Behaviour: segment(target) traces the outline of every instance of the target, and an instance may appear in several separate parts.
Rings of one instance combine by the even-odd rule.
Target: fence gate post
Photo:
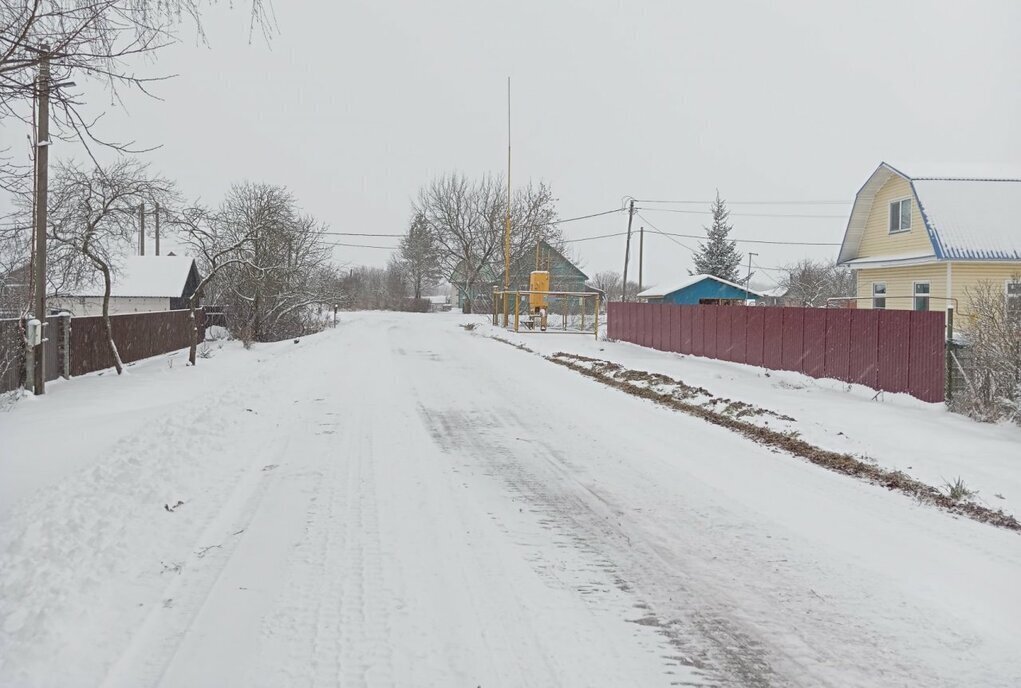
[[[24,387],[26,391],[35,392],[35,387],[34,383],[35,379],[35,346],[28,344],[24,349],[25,372]],[[26,320],[25,329],[28,329]]]
[[[70,378],[70,344],[71,322],[71,314],[64,312],[59,317],[58,352],[60,371],[60,376],[66,380]]]
[[[945,395],[948,405],[953,399],[953,388],[954,384],[953,363],[953,353],[954,315],[954,309],[953,304],[949,304],[946,313],[947,320],[946,325],[945,364],[946,372],[946,390]]]

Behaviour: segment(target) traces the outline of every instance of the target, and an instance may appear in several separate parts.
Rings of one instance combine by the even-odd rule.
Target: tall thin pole
[[[145,216],[144,203],[140,203],[139,208],[139,256],[145,256]]]
[[[756,256],[759,254],[750,252],[748,254],[748,269],[746,278],[745,283],[745,301],[749,300],[750,294],[750,281],[752,261],[752,256]]]
[[[160,256],[160,205],[157,201],[155,204],[155,225],[154,229],[155,233],[155,255]]]
[[[46,234],[48,191],[49,108],[50,82],[50,56],[48,52],[42,52],[37,79],[38,110],[36,140],[35,257],[34,275],[35,283],[35,317],[43,324],[46,319]],[[35,395],[45,394],[45,359],[43,353],[43,346],[41,342],[35,349],[35,361],[33,387]]]
[[[643,274],[644,252],[644,226],[641,226],[639,234],[639,267],[638,290],[640,293],[643,288]]]
[[[508,75],[507,82],[507,131],[508,135],[507,158],[507,195],[505,213],[505,232],[504,251],[505,263],[504,286],[505,290],[509,288],[510,253],[511,239],[511,80]]]
[[[507,158],[507,194],[505,214],[504,259],[504,292],[508,291],[510,286],[511,234],[511,83],[509,75],[507,81],[507,131],[508,135]],[[507,311],[505,306],[504,325],[507,326]],[[505,293],[505,303],[507,298]]]
[[[626,301],[627,277],[631,235],[631,229],[634,212],[634,198],[630,201],[625,256],[621,300],[622,302]]]

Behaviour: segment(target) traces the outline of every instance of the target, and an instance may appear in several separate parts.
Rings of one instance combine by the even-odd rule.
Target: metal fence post
[[[66,380],[70,378],[70,346],[71,324],[71,314],[64,312],[59,316],[60,322],[58,345],[58,355],[60,363],[60,376]]]
[[[952,303],[947,307],[946,338],[945,352],[946,364],[946,390],[945,397],[948,404],[952,402],[953,398],[954,375],[953,372],[953,344],[954,322],[954,308]]]

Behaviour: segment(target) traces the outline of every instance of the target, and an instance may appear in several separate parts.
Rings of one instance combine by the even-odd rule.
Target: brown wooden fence
[[[18,319],[2,319],[0,323],[0,393],[15,389],[24,384],[25,366],[25,357],[23,343],[22,321]],[[50,316],[46,318],[43,335],[45,339],[43,344],[44,368],[46,381],[52,381],[63,375],[60,342],[63,336],[66,319],[56,316]]]
[[[190,346],[190,320],[188,310],[175,310],[110,316],[114,339],[123,362],[128,363],[184,348]],[[113,367],[113,360],[109,351],[103,319],[99,316],[69,318],[70,327],[66,339],[69,350],[69,371],[64,371],[60,345],[64,338],[63,320],[55,315],[47,319],[46,336],[48,340],[44,347],[46,377],[48,381],[64,375],[76,376]],[[15,389],[24,383],[24,352],[19,320],[0,320],[0,393]],[[205,319],[203,310],[196,312],[200,341],[204,339]]]
[[[190,346],[190,319],[188,310],[169,311],[116,315],[111,317],[113,337],[123,363],[129,363]],[[113,367],[113,359],[109,349],[102,317],[72,318],[70,342],[71,359],[70,374],[74,376]],[[200,311],[195,312],[200,331],[200,342],[204,335],[204,314]]]
[[[782,370],[797,371],[816,378],[829,378],[861,384],[879,390],[907,393],[928,402],[944,401],[945,356],[944,313],[864,309],[829,309],[624,303],[608,303],[608,337],[658,349]]]

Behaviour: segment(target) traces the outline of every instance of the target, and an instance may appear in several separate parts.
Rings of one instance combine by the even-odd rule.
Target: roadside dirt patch
[[[822,449],[804,440],[793,430],[784,431],[751,422],[751,418],[772,417],[778,420],[791,421],[795,419],[738,401],[713,397],[706,389],[693,387],[664,375],[622,368],[616,363],[563,352],[558,352],[546,358],[554,363],[574,370],[611,387],[702,419],[712,424],[727,428],[761,444],[798,456],[824,468],[905,494],[918,501],[970,519],[1021,533],[1021,523],[1009,514],[967,501],[953,499],[935,487],[914,479],[900,471],[888,470],[848,454]],[[704,397],[710,398],[700,403],[693,401]]]

